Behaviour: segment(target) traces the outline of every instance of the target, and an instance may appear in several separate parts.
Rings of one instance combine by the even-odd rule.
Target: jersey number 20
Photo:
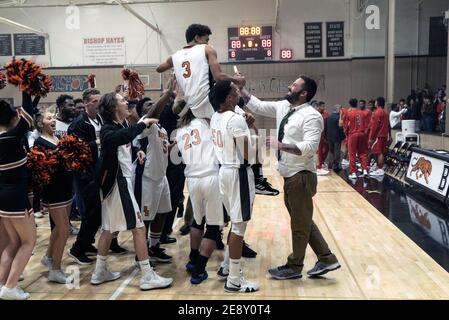
[[[186,78],[186,79],[191,77],[190,61],[189,63],[189,61],[185,61],[183,62],[182,63],[182,67],[184,70],[183,77]]]

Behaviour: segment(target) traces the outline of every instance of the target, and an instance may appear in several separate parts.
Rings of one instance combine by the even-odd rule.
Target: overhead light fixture
[[[28,26],[22,24],[6,18],[2,17],[0,17],[0,23],[2,23],[15,27],[25,30],[30,31],[33,33],[41,35],[48,39],[49,38],[49,34]]]

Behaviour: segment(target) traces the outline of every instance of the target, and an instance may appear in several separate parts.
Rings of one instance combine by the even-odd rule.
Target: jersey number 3
[[[184,70],[183,77],[186,78],[186,79],[191,77],[191,72],[190,63],[189,61],[185,61],[183,62],[182,63],[182,67]]]

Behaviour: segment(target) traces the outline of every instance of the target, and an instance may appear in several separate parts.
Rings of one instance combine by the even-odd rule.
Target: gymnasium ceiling
[[[118,5],[118,3],[127,4],[143,4],[147,3],[149,4],[166,3],[187,2],[214,1],[212,0],[0,0],[0,7],[9,8],[16,8],[39,7],[57,7],[59,6],[64,7],[70,5],[70,4],[82,6],[97,5]]]

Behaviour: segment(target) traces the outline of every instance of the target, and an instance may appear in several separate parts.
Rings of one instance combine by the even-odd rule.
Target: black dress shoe
[[[246,242],[244,242],[242,252],[242,257],[249,258],[255,258],[257,256],[257,252],[256,252],[250,248]]]
[[[190,226],[186,225],[184,225],[180,228],[180,232],[182,236],[186,235],[190,233]]]
[[[160,242],[162,244],[171,244],[176,242],[177,240],[176,238],[172,237],[171,237],[167,235],[168,236],[161,237]]]

